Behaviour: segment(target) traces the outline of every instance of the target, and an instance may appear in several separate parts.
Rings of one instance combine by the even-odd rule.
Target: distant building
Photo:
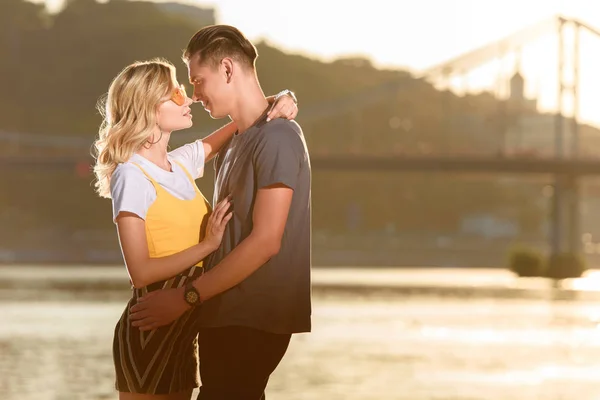
[[[490,213],[473,213],[462,218],[460,225],[459,232],[462,234],[484,237],[488,239],[501,238],[510,238],[515,237],[520,233],[518,222],[512,219],[499,217]]]
[[[513,155],[518,154],[534,156],[554,156],[556,152],[556,136],[555,132],[556,122],[556,113],[539,113],[537,109],[537,100],[525,98],[525,80],[520,73],[516,72],[510,80],[510,95],[507,101],[506,117],[507,119],[505,145],[506,152]],[[578,152],[580,156],[600,156],[600,130],[588,125],[578,124],[578,132]],[[566,116],[563,120],[563,136],[564,154],[569,156],[572,152],[572,118]]]
[[[517,71],[510,79],[510,90],[508,104],[508,111],[511,112],[537,113],[537,99],[528,99],[525,95],[525,80],[521,73]]]

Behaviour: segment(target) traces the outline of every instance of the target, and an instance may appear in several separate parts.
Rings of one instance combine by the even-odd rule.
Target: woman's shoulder
[[[147,179],[141,168],[132,162],[128,161],[123,163],[119,163],[113,172],[111,180],[114,179],[122,179],[126,180],[131,179],[141,179],[145,178]]]
[[[119,163],[112,174],[110,182],[112,193],[124,191],[125,187],[130,187],[135,188],[138,190],[149,190],[153,188],[152,183],[142,170],[142,169],[132,162],[128,161],[129,162]]]

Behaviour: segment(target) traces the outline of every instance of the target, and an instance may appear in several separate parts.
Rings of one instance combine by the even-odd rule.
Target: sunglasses
[[[183,106],[185,104],[187,97],[185,88],[182,84],[181,86],[177,87],[174,89],[170,99],[171,100],[176,104],[179,106]]]

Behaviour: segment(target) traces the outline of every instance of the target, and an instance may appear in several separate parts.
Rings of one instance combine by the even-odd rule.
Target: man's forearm
[[[194,281],[194,286],[198,291],[202,301],[209,299],[233,287],[241,282],[267,262],[274,255],[279,251],[279,245],[273,238],[254,236],[251,234],[230,252],[222,261],[209,271]]]

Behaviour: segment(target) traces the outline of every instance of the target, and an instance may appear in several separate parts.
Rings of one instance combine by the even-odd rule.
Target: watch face
[[[193,304],[197,303],[199,299],[198,294],[196,291],[192,290],[188,290],[186,293],[186,301],[191,304]]]

